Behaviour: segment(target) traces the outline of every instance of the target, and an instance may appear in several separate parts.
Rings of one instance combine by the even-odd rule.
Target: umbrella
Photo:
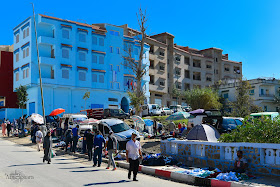
[[[204,124],[199,124],[201,125],[196,125],[191,129],[189,133],[188,133],[186,138],[189,140],[202,140],[212,142],[217,142],[217,141],[220,136],[219,131],[218,133],[217,129],[212,126]]]
[[[190,117],[191,117],[190,113],[186,112],[177,112],[173,114],[166,118],[166,120],[174,121],[175,120],[179,120],[186,119]]]
[[[51,116],[55,116],[64,112],[65,112],[65,109],[59,108],[54,110],[48,115]]]
[[[189,112],[190,114],[194,115],[199,114],[203,114],[204,113],[204,109],[199,109]]]
[[[42,116],[38,114],[33,113],[31,116],[31,119],[35,122],[39,124],[44,124],[44,120]]]
[[[152,120],[148,119],[144,119],[144,121],[147,127],[148,126],[153,126],[153,122],[154,123]]]
[[[99,123],[99,120],[92,118],[88,118],[90,119],[87,119],[81,122],[82,123]]]
[[[134,115],[133,117],[132,115],[132,119],[134,123],[135,127],[136,130],[139,131],[143,131],[144,129],[144,127],[145,123],[141,117],[139,116]]]

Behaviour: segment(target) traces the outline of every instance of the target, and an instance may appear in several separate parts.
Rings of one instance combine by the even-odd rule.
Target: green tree
[[[205,88],[201,88],[203,89],[197,88],[195,88],[191,90],[186,91],[184,94],[187,102],[194,110],[197,109],[201,108],[204,109],[219,109],[223,106],[222,105],[219,101],[219,97],[218,92],[214,90],[209,87]]]
[[[17,97],[17,103],[22,110],[22,117],[23,115],[23,109],[26,108],[26,102],[28,101],[28,97],[27,88],[28,87],[20,85],[17,89],[16,87]]]
[[[175,85],[174,86],[172,90],[172,96],[175,97],[176,97],[176,102],[178,106],[178,99],[182,96],[182,92],[181,94],[180,90],[177,89]]]
[[[85,110],[86,108],[86,103],[87,99],[91,98],[90,97],[90,92],[88,91],[84,94],[83,98],[85,101]]]
[[[229,104],[232,109],[232,116],[245,117],[249,115],[249,114],[253,112],[257,112],[261,111],[261,108],[253,104],[253,100],[249,94],[249,92],[252,88],[249,82],[250,81],[240,79],[240,80],[237,85],[236,90],[236,94],[235,92],[236,97],[236,101],[232,102],[229,102]]]
[[[136,115],[139,115],[140,114],[141,106],[142,105],[144,104],[145,96],[142,91],[140,97],[139,97],[135,91],[130,91],[129,90],[128,95],[130,99],[130,105],[132,105],[136,110],[137,108],[139,113],[136,113]]]

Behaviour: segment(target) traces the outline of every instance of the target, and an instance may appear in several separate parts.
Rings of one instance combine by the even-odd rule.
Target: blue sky
[[[164,32],[169,32],[175,36],[175,43],[181,45],[199,49],[213,47],[222,48],[224,52],[229,54],[229,60],[243,61],[243,74],[245,78],[249,79],[261,77],[273,77],[280,78],[279,70],[280,68],[280,13],[279,9],[280,1],[276,0],[201,0],[195,0],[191,1],[187,0],[160,0],[145,0],[141,1],[137,0],[131,1],[126,0],[112,1],[81,0],[77,1],[71,0],[34,0],[35,6],[35,12],[75,21],[91,23],[109,23],[117,25],[126,24],[133,28],[138,29],[136,13],[140,6],[147,10],[148,18],[148,34],[154,34]],[[27,17],[32,15],[32,7],[29,0],[1,1],[0,14],[1,19],[0,40],[0,45],[8,45],[12,44],[12,29]]]

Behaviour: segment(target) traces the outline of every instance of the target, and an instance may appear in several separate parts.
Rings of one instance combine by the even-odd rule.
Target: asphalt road
[[[123,186],[121,187],[130,186],[158,186],[162,187],[167,186],[179,186],[189,187],[190,185],[175,182],[154,177],[139,173],[138,176],[139,181],[137,182],[127,179],[127,170],[119,168],[116,171],[106,170],[106,166],[104,163],[100,168],[92,167],[92,162],[86,161],[88,160],[76,158],[70,155],[58,156],[52,159],[52,164],[47,164],[42,162],[43,152],[37,152],[36,150],[29,147],[19,145],[9,141],[0,138],[0,187],[21,186],[29,186],[27,187],[36,186],[80,186]],[[22,180],[18,179],[21,175]]]

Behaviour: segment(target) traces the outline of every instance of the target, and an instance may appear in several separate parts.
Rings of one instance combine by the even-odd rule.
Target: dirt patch
[[[149,140],[145,140],[141,141],[142,151],[146,153],[161,153],[160,146],[160,139],[147,139]]]

